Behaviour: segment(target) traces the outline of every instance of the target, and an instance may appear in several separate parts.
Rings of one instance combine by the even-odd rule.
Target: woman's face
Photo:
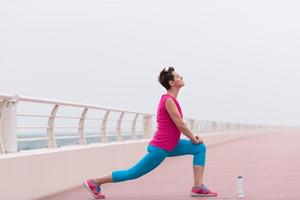
[[[172,86],[175,87],[180,88],[184,86],[185,85],[183,79],[183,77],[179,75],[176,71],[172,71],[174,72],[172,73],[174,77],[174,81],[170,81],[171,88]]]

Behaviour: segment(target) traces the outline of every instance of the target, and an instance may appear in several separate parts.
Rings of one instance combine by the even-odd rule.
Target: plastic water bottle
[[[238,197],[244,197],[245,196],[244,193],[243,184],[243,180],[242,176],[239,176],[237,180],[237,189]]]

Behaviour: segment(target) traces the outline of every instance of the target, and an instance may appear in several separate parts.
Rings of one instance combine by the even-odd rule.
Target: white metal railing
[[[143,138],[150,138],[153,131],[153,119],[154,115],[152,114],[118,109],[108,108],[92,105],[73,103],[54,100],[50,100],[21,96],[4,94],[0,94],[0,152],[2,153],[18,151],[18,142],[23,141],[23,142],[30,141],[46,140],[48,148],[57,148],[57,139],[69,139],[74,138],[78,139],[78,144],[86,145],[87,143],[86,139],[90,137],[100,137],[99,142],[108,143],[107,127],[107,123],[110,119],[109,118],[112,113],[118,113],[119,117],[116,121],[115,133],[117,141],[122,141],[125,134],[122,131],[122,122],[131,122],[130,136],[132,140],[137,140],[137,134],[136,127],[138,119],[142,117],[143,129]],[[186,123],[191,130],[198,133],[203,132],[213,132],[231,130],[264,128],[264,126],[252,125],[246,125],[205,120],[200,120],[185,118]],[[17,107],[19,102],[28,102],[36,104],[45,104],[53,106],[50,114],[17,113]],[[45,118],[49,120],[46,126],[17,126],[17,117],[24,117]],[[40,137],[18,138],[16,131],[20,129],[43,129],[47,130],[47,137]],[[58,110],[63,106],[82,109],[80,116],[61,116],[57,115]],[[78,126],[55,126],[55,121],[60,118],[65,119],[74,119],[78,120]],[[53,129],[63,129],[74,128],[78,129],[77,135],[73,136],[58,136]],[[91,110],[100,110],[105,112],[103,118],[93,117],[87,117],[87,113]],[[85,126],[86,120],[94,120],[101,121],[101,125],[94,127]],[[99,129],[99,135],[86,135],[85,130],[88,128]],[[133,120],[124,120],[124,115],[134,115]]]

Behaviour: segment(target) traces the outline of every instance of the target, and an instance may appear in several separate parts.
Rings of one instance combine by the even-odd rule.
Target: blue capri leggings
[[[145,157],[132,167],[126,170],[120,170],[112,172],[112,178],[113,182],[118,182],[135,179],[146,174],[154,169],[167,157],[171,157],[185,155],[194,155],[193,161],[193,165],[202,166],[206,165],[205,164],[206,152],[206,148],[205,144],[193,144],[190,140],[186,140],[180,139],[175,149],[171,151],[167,151],[161,148],[150,145],[149,144],[147,149],[148,153],[144,156]]]

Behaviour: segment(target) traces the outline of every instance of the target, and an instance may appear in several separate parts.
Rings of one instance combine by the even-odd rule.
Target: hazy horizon
[[[160,96],[166,91],[158,84],[157,77],[161,69],[166,66],[174,66],[178,73],[182,75],[186,84],[182,89],[178,98],[185,117],[254,124],[281,125],[299,125],[300,117],[299,96],[300,86],[300,46],[299,1],[276,1],[264,0],[247,2],[234,0],[201,2],[195,0],[183,1],[176,0],[154,1],[79,1],[60,0],[48,1],[15,1],[0,1],[0,70],[1,76],[0,93],[6,93],[84,103],[154,113]]]

